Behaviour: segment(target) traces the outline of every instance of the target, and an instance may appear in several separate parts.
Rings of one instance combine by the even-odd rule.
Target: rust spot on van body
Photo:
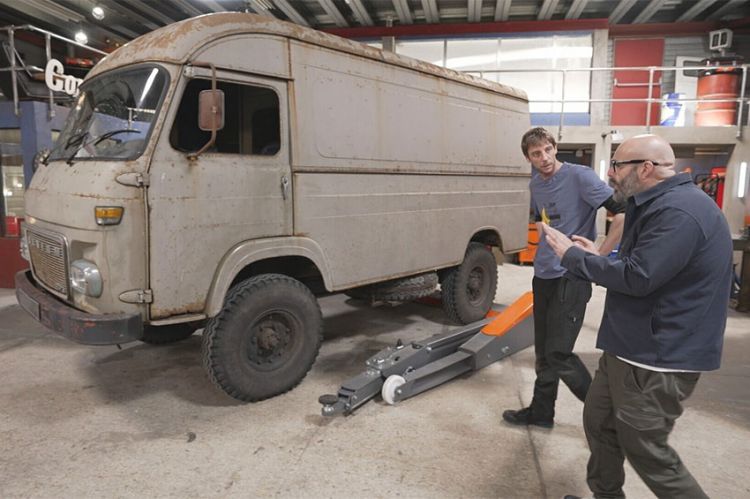
[[[180,315],[193,314],[199,314],[204,312],[205,305],[205,301],[200,300],[182,306],[169,308],[159,308],[153,307],[151,310],[151,320],[167,318]]]

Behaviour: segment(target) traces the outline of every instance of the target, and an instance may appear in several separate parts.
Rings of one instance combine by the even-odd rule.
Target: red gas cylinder
[[[736,99],[738,96],[742,70],[738,65],[741,64],[741,58],[735,57],[728,58],[723,57],[701,60],[704,66],[718,66],[720,67],[703,70],[699,73],[697,89],[697,98],[704,101],[698,103],[695,115],[695,126],[711,126],[732,125],[736,124],[737,102],[711,102],[711,100],[717,100]]]

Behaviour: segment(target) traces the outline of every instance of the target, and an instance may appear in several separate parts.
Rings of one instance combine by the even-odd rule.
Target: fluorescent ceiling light
[[[551,59],[591,59],[593,52],[593,47],[565,47],[558,46],[554,47],[546,47],[530,48],[514,50],[500,50],[499,59],[502,62],[527,61],[533,61],[540,60],[552,62]]]
[[[740,198],[744,198],[746,193],[747,169],[747,162],[744,161],[740,163],[739,177],[737,195]]]
[[[497,58],[496,54],[486,54],[469,56],[453,57],[447,59],[446,66],[453,69],[459,69],[469,67],[484,67],[484,69],[494,69]],[[441,60],[439,64],[443,64]],[[434,61],[433,64],[437,64]],[[478,71],[481,69],[475,69]]]

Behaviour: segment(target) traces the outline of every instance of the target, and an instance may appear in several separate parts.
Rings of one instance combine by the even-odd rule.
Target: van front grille
[[[61,236],[49,233],[41,233],[27,229],[27,239],[33,272],[36,278],[44,285],[64,298],[68,298],[68,271],[65,242]]]

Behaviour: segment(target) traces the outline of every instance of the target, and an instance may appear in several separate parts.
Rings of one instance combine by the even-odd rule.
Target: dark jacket
[[[567,250],[561,264],[573,273],[608,288],[604,313],[598,336],[597,347],[611,354],[636,362],[655,367],[687,370],[706,371],[719,368],[732,274],[732,242],[726,220],[715,202],[693,185],[689,174],[679,174],[665,180],[648,190],[635,195],[629,200],[618,258],[614,260],[590,254],[577,247]]]

